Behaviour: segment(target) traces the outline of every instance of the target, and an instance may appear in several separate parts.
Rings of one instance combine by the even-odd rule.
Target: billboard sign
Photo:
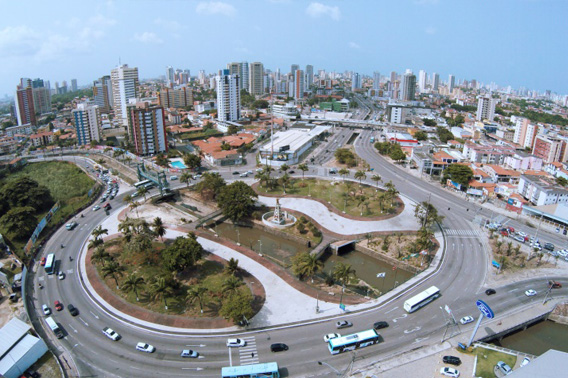
[[[494,317],[494,313],[491,309],[485,302],[481,300],[477,300],[476,305],[482,314],[486,317],[490,319],[493,319]]]

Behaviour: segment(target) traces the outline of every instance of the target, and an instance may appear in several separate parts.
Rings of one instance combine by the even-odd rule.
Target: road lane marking
[[[80,317],[78,318],[88,327],[89,326],[87,322],[86,322]]]
[[[384,313],[387,314],[399,308],[397,307],[399,306],[395,307],[392,309]]]
[[[88,311],[97,319],[99,319],[99,316],[98,316],[94,313],[92,311]]]
[[[414,328],[409,330],[405,330],[404,333],[407,334],[415,332],[420,330],[421,328],[422,327],[418,326]]]
[[[404,314],[401,316],[393,319],[392,321],[396,323],[399,320],[406,318],[408,315],[409,314]]]
[[[204,344],[200,344],[198,345],[186,345],[184,346],[191,347],[206,347],[206,345]]]
[[[77,331],[73,326],[72,327],[70,323],[69,326],[72,330],[73,329],[74,332],[77,333]]]

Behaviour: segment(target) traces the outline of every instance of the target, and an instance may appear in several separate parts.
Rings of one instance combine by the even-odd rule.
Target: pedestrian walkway
[[[257,347],[256,342],[256,338],[253,336],[249,336],[241,338],[246,341],[246,346],[238,348],[239,353],[240,365],[246,365],[255,364],[259,363],[259,359]]]
[[[448,229],[444,229],[445,232],[447,236],[463,236],[467,237],[468,236],[477,238],[481,236],[479,230],[475,229],[471,230],[472,229],[466,230]]]

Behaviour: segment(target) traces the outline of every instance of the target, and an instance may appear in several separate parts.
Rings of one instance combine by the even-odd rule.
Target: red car
[[[557,282],[558,281],[549,280],[548,285],[549,287],[554,288],[560,288],[562,287],[561,283]]]
[[[40,261],[40,265],[43,266],[45,266],[46,262],[46,257],[42,257]]]
[[[63,310],[63,306],[61,302],[57,300],[54,302],[55,308],[58,312],[59,311]]]

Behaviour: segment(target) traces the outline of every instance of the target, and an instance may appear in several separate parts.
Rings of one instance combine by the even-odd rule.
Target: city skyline
[[[194,77],[200,69],[213,75],[230,62],[261,62],[264,69],[288,71],[290,64],[313,65],[316,73],[320,69],[339,72],[352,71],[369,77],[377,70],[385,77],[393,70],[401,74],[409,67],[415,74],[424,69],[429,76],[435,71],[445,83],[450,73],[457,78],[518,88],[524,87],[541,91],[548,90],[561,94],[567,94],[568,79],[553,72],[561,72],[568,50],[559,38],[568,30],[561,19],[568,7],[563,1],[507,0],[488,5],[470,1],[457,4],[442,0],[423,0],[396,2],[289,1],[285,0],[248,1],[135,1],[81,3],[61,0],[57,5],[36,1],[21,3],[0,0],[4,10],[0,38],[0,60],[4,73],[0,79],[0,96],[13,96],[20,77],[41,78],[53,83],[76,78],[80,87],[92,84],[94,80],[110,73],[120,62],[140,69],[140,79],[164,76],[167,66],[189,69]],[[222,41],[223,49],[215,41]]]

